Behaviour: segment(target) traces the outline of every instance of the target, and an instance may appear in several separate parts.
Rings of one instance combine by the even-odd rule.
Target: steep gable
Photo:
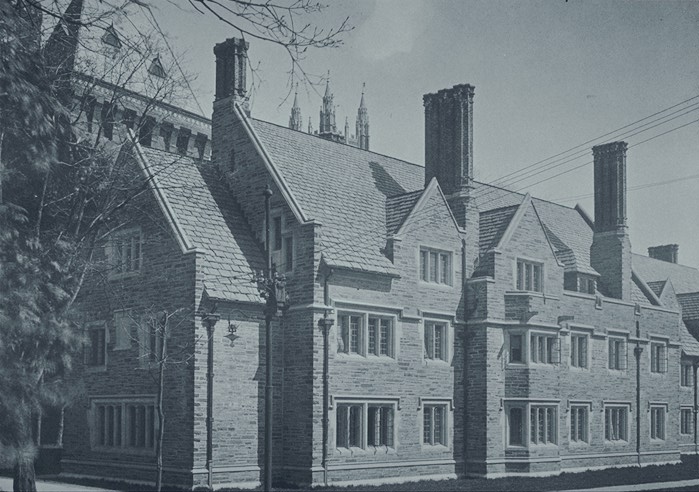
[[[263,268],[265,263],[261,248],[253,236],[238,205],[214,167],[207,161],[197,162],[191,158],[150,148],[142,148],[140,153],[155,177],[154,184],[166,199],[172,214],[184,234],[194,247],[204,252],[200,265],[207,294],[213,298],[260,303],[260,296],[252,280],[253,271]]]

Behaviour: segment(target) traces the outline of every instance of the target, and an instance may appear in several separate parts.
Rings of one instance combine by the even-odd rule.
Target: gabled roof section
[[[645,281],[632,270],[632,281],[631,300],[634,302],[655,305],[660,305],[662,304],[659,299]]]
[[[683,321],[680,325],[680,340],[682,347],[682,352],[686,355],[693,357],[699,357],[699,342],[689,331]]]
[[[480,228],[479,247],[481,255],[493,248],[499,243],[512,218],[519,207],[517,206],[508,206],[480,213],[480,220],[479,224]]]
[[[655,259],[639,254],[632,254],[632,261],[633,269],[646,280],[650,282],[671,279],[675,291],[678,295],[696,292],[699,292],[699,272],[696,268]]]
[[[154,185],[165,200],[171,215],[181,232],[196,249],[205,252],[198,261],[207,293],[210,298],[246,302],[262,302],[256,287],[252,280],[254,271],[264,268],[265,263],[260,244],[256,241],[237,203],[212,164],[207,161],[196,161],[191,158],[151,148],[144,147],[139,150],[155,178]]]
[[[683,319],[688,320],[699,320],[699,293],[689,293],[687,294],[678,294],[677,298],[682,310],[682,315]]]
[[[386,198],[386,228],[389,235],[394,234],[399,230],[423,193],[423,189],[391,197]]]
[[[456,230],[458,230],[459,226],[454,217],[446,199],[440,188],[436,178],[432,178],[432,179],[423,192],[419,194],[419,197],[413,207],[408,213],[400,228],[396,231],[396,235],[400,235],[403,231],[403,229],[408,222],[411,216],[418,211],[423,209],[428,199],[431,195],[437,194],[441,203],[443,204],[445,210],[449,215]]]
[[[422,193],[425,168],[362,149],[326,140],[313,135],[250,118],[248,121],[262,149],[267,153],[270,163],[293,196],[308,220],[315,220],[321,223],[320,250],[329,266],[383,274],[398,275],[397,271],[384,252],[387,230],[387,199],[411,192]],[[391,221],[399,220],[391,214]]]

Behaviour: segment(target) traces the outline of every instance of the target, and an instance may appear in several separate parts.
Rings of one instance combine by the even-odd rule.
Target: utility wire
[[[528,169],[569,153],[573,151],[603,138],[609,136],[634,125],[675,108],[683,105],[688,102],[699,98],[699,94],[694,96],[676,104],[616,129],[597,137],[589,140],[566,150],[559,153],[536,162],[505,175],[493,181],[493,184],[500,183],[512,176],[515,176],[524,172]]]
[[[593,163],[595,161],[589,161],[582,164],[535,182],[527,185],[523,188],[520,188],[513,191],[518,192],[525,188],[531,187],[571,172]],[[661,133],[653,136],[629,146],[628,148],[632,148],[660,137],[695,123],[699,122],[698,118],[687,123],[683,124]],[[479,204],[482,206],[494,201],[492,199]]]

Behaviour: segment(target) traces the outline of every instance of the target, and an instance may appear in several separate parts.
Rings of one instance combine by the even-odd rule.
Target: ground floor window
[[[530,442],[533,444],[557,444],[557,424],[556,407],[550,406],[532,405],[530,409]]]
[[[508,446],[518,446],[552,444],[558,444],[558,405],[553,403],[527,402],[506,402],[506,433]]]
[[[680,433],[686,435],[693,433],[693,413],[692,409],[688,408],[681,409],[680,422]]]
[[[423,443],[431,445],[447,445],[447,406],[442,404],[426,404],[423,408]]]
[[[628,406],[618,406],[616,407],[609,407],[605,408],[605,440],[610,441],[628,441]]]
[[[651,422],[650,429],[651,439],[661,440],[665,440],[665,416],[666,410],[664,406],[651,406]]]
[[[368,446],[379,446],[394,447],[395,421],[395,403],[348,402],[337,404],[336,417],[336,448],[364,448]]]
[[[101,447],[125,449],[139,449],[150,450],[154,449],[157,427],[156,409],[153,401],[144,401],[140,399],[135,401],[103,400],[93,401],[92,405],[93,423],[92,428],[93,432],[92,441],[94,446]]]
[[[570,409],[570,442],[587,443],[589,442],[588,434],[589,414],[589,407],[585,405],[582,406],[578,405],[573,405]]]

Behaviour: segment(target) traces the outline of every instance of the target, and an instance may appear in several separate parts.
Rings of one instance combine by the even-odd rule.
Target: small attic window
[[[151,75],[161,78],[166,78],[166,73],[158,56],[152,60],[152,61],[148,71]]]
[[[101,40],[105,45],[111,46],[117,49],[120,49],[122,45],[118,35],[116,31],[112,25],[106,29],[104,34],[102,35]]]

